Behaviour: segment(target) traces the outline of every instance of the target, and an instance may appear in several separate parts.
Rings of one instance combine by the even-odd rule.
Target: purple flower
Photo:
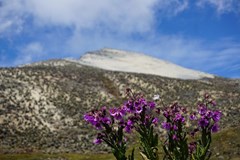
[[[179,139],[175,133],[172,137],[172,139],[178,141]]]
[[[107,117],[105,117],[101,119],[102,123],[109,124],[111,124],[111,119]]]
[[[95,117],[91,115],[87,114],[84,115],[84,120],[91,123],[94,121]]]
[[[146,106],[147,105],[147,101],[143,98],[140,98],[139,101],[143,106]]]
[[[216,122],[212,127],[211,130],[213,133],[220,131],[219,130],[219,126]]]
[[[131,133],[131,131],[133,127],[134,126],[129,125],[126,125],[125,130],[127,133]]]
[[[169,112],[168,111],[164,111],[163,114],[167,119],[169,116]]]
[[[121,120],[123,116],[122,113],[118,112],[118,113],[115,117],[115,119],[120,120]]]
[[[95,126],[97,130],[101,130],[102,128],[101,124],[98,122],[96,122],[94,126]]]
[[[180,111],[180,107],[179,107],[177,102],[175,103],[171,106],[171,109],[173,110],[171,110],[173,114],[179,113]]]
[[[196,142],[191,142],[188,146],[189,153],[191,154],[195,151],[196,147]]]
[[[205,105],[201,104],[199,107],[198,112],[201,116],[205,115],[207,111],[207,107]]]
[[[132,129],[134,124],[133,117],[130,117],[127,122],[125,128],[124,128],[127,133],[130,133]]]
[[[173,130],[177,131],[178,129],[179,128],[175,125],[173,125]]]
[[[98,115],[85,114],[84,117],[85,120],[90,123],[94,126],[99,130],[101,129],[101,124],[100,124]]]
[[[106,105],[105,107],[104,105],[101,109],[101,111],[105,114],[107,109]]]
[[[212,118],[215,122],[218,122],[220,120],[221,116],[221,112],[219,111],[214,111]]]
[[[152,122],[156,127],[157,125],[159,121],[159,120],[156,116],[152,121]]]
[[[208,110],[206,114],[206,115],[208,118],[212,118],[213,114],[214,113],[210,110]]]
[[[133,104],[133,103],[134,102],[129,100],[125,105],[127,109],[127,112],[132,113],[136,112],[135,111],[135,108]]]
[[[115,117],[118,112],[119,111],[115,108],[111,108],[109,111],[110,115],[114,117]]]
[[[123,114],[127,114],[126,113],[128,110],[127,106],[123,105],[122,107],[121,105],[121,111]]]
[[[99,133],[98,132],[97,137],[93,142],[96,144],[100,144],[102,142],[102,138],[105,136],[101,133]]]
[[[142,106],[137,106],[136,109],[136,113],[140,114],[143,110]]]
[[[93,142],[94,144],[98,144],[102,143],[102,139],[97,138],[96,139],[95,138]]]
[[[171,128],[171,124],[167,122],[163,122],[162,124],[162,128],[168,130],[172,129]]]
[[[194,113],[190,115],[190,120],[196,120],[197,119],[196,114],[197,113]]]
[[[127,124],[129,126],[131,126],[135,123],[130,119],[128,119]]]
[[[113,108],[109,110],[110,115],[114,117],[115,119],[120,120],[121,120],[125,112],[123,112],[125,111],[119,108]]]
[[[145,117],[144,124],[146,124],[144,125],[149,124],[150,118],[149,114],[148,116],[147,114]]]
[[[134,106],[137,107],[141,105],[141,102],[139,101],[134,101]]]
[[[152,111],[155,107],[157,105],[153,102],[148,102],[148,105]]]
[[[119,113],[119,115],[120,113],[122,117],[123,116],[126,114],[126,108],[122,107],[118,109]]]
[[[175,116],[174,121],[176,121],[184,123],[185,121],[184,115],[183,117],[180,113],[177,113]]]
[[[210,122],[206,119],[205,118],[201,118],[198,122],[198,125],[201,127],[207,127],[209,123]]]

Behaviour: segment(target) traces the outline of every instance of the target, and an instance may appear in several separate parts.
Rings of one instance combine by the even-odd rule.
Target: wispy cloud
[[[0,38],[2,37],[10,34],[13,35],[17,34],[21,32],[23,28],[23,19],[22,4],[19,2],[21,1],[11,1],[13,0],[8,1],[4,1],[0,0]]]
[[[197,6],[201,7],[205,7],[209,5],[210,5],[216,8],[218,14],[222,14],[230,12],[240,13],[240,1],[238,0],[198,0],[197,5]]]
[[[158,2],[158,10],[167,16],[174,16],[182,12],[188,8],[189,7],[189,3],[188,1],[190,0],[162,0]]]
[[[36,59],[41,58],[45,55],[46,55],[43,47],[41,43],[37,42],[33,42],[31,43],[26,45],[19,48],[19,54],[16,58],[14,62],[14,65],[19,65],[29,63],[33,61],[34,60],[38,60]]]

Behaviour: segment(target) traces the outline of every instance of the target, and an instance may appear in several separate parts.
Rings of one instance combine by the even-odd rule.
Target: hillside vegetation
[[[0,68],[0,152],[3,153],[92,153],[102,153],[109,152],[109,148],[104,145],[93,145],[92,140],[94,139],[95,131],[83,121],[83,114],[92,109],[100,107],[104,105],[111,107],[120,105],[125,99],[125,90],[127,87],[132,88],[134,92],[140,92],[150,99],[157,93],[161,96],[165,104],[177,101],[184,105],[190,110],[194,110],[196,106],[195,102],[205,93],[211,94],[218,102],[217,107],[223,111],[223,118],[221,121],[222,132],[215,136],[216,141],[213,146],[215,157],[223,157],[223,159],[233,157],[240,157],[239,123],[240,121],[240,81],[221,78],[217,77],[212,79],[190,80],[182,80],[169,78],[153,75],[119,72],[108,71],[68,62],[64,60],[53,60],[41,64],[30,66],[15,68]],[[158,132],[163,132],[160,127]]]

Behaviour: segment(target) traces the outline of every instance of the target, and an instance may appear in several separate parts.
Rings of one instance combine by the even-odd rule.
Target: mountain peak
[[[214,78],[214,76],[206,73],[185,68],[175,64],[140,53],[114,49],[110,48],[104,48],[96,51],[88,52],[80,58],[79,62],[82,64],[108,70],[117,71],[130,72],[148,74],[157,75],[167,77],[185,79],[193,79],[210,78]]]

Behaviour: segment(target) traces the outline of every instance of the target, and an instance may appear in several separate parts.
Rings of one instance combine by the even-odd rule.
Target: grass
[[[213,141],[212,145],[214,150],[212,158],[214,160],[214,159],[218,159],[219,156],[224,157],[222,158],[227,159],[240,160],[240,127],[238,126],[239,127],[234,127],[222,130],[222,131],[218,133],[213,136]],[[218,156],[216,155],[219,154]]]
[[[223,159],[240,160],[240,152],[239,154],[240,148],[240,127],[232,127],[234,128],[225,129],[218,133],[213,135],[213,141],[212,146],[213,152],[211,160],[215,160],[223,158]],[[84,154],[70,153],[50,154],[36,153],[33,153],[29,154],[0,154],[0,160],[43,160],[47,159],[52,160],[60,159],[67,160],[114,160],[114,156],[110,153],[98,154]],[[135,149],[135,158],[136,160],[141,159],[141,158],[139,154],[139,145],[138,143],[133,145]],[[160,157],[162,156],[162,151],[160,145],[159,147]],[[131,153],[130,152],[132,148],[131,148],[127,151],[127,155]]]
[[[101,153],[95,154],[97,153],[92,154],[88,153],[87,154],[67,153],[51,154],[37,153],[31,153],[27,154],[0,154],[0,160],[47,160],[45,159],[54,160],[60,159],[63,160],[115,160],[114,156],[110,153],[106,153],[100,154]],[[136,160],[142,159],[139,153],[140,152],[139,148],[140,146],[138,142],[136,143],[134,143],[127,151],[126,155],[130,155],[133,148],[135,148],[135,156],[134,156]],[[162,154],[161,150],[161,146],[159,144],[160,157],[161,159]]]
[[[115,160],[114,156],[110,153],[98,154],[81,154],[71,153],[53,154],[45,154],[37,153],[33,153],[31,154],[0,154],[0,160],[47,160],[45,159],[54,160],[58,159],[71,160]],[[136,160],[141,159],[141,158],[137,151],[135,151],[135,158]]]
[[[74,154],[70,153],[58,154],[45,154],[37,153],[34,153],[30,154],[1,154],[0,157],[1,160],[37,160],[54,159],[79,160],[114,160],[114,156],[113,158],[112,154]]]

